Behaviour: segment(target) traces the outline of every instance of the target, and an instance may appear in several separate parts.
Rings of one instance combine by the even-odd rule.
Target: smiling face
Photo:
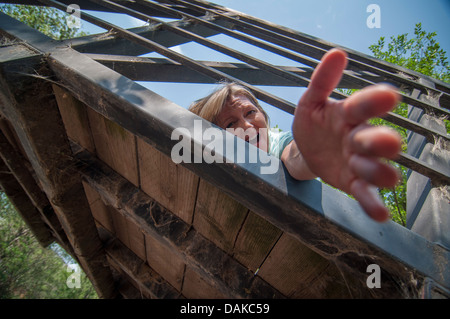
[[[268,148],[267,124],[265,116],[252,102],[249,98],[243,95],[237,95],[229,98],[220,112],[217,116],[215,121],[218,126],[224,129],[229,129],[232,133],[259,148],[267,152]]]

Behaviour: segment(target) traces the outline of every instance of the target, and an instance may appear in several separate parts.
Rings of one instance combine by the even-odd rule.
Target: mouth
[[[259,147],[259,141],[260,137],[259,132],[256,136],[251,139],[247,140],[246,141],[251,144],[257,147]]]

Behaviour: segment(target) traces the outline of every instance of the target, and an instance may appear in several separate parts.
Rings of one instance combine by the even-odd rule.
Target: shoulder
[[[279,129],[271,128],[273,129],[269,129],[268,133],[269,137],[269,154],[270,154],[276,157],[280,158],[283,151],[286,146],[293,140],[293,136],[291,131],[280,131]]]

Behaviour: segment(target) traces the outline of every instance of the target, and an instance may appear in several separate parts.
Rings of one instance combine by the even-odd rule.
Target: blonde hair
[[[221,87],[209,95],[203,98],[192,103],[188,110],[195,114],[217,125],[217,115],[221,112],[223,108],[230,99],[239,95],[242,95],[248,98],[263,114],[266,120],[267,125],[269,128],[269,118],[267,114],[259,104],[255,96],[248,90],[242,86],[235,83],[224,83]]]

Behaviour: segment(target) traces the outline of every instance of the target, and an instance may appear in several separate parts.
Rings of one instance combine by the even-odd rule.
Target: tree
[[[440,46],[436,39],[437,32],[427,32],[422,29],[421,23],[416,23],[414,30],[414,37],[408,39],[408,33],[390,37],[391,41],[386,45],[385,38],[381,37],[376,44],[370,46],[369,48],[375,57],[380,59],[406,68],[440,80],[445,82],[450,83],[450,68],[445,51]],[[402,181],[395,189],[384,189],[379,191],[384,199],[386,206],[390,209],[393,214],[393,220],[404,225],[406,224],[406,177],[407,169],[395,163],[393,165],[397,166],[402,175]],[[403,151],[406,151],[406,141],[407,133],[406,129],[392,124],[380,119],[371,122],[375,125],[387,125],[393,128],[399,132],[405,142]],[[407,104],[402,103],[393,111],[396,113],[405,117],[407,116],[408,108]],[[447,132],[450,132],[449,121],[445,120]]]
[[[67,17],[70,15],[54,8],[25,5],[11,5],[5,4],[0,7],[1,11],[39,31],[51,37],[56,40],[68,39],[74,37],[87,35],[86,33],[70,26],[67,22]]]
[[[4,193],[0,191],[0,299],[31,298],[35,299],[48,298],[68,298],[72,299],[79,298],[97,298],[96,293],[84,272],[79,272],[79,288],[72,286],[70,278],[74,273],[65,262],[72,264],[76,263],[65,253],[60,251],[60,247],[52,244],[50,249],[43,248],[28,228]]]
[[[369,47],[375,57],[380,59],[406,68],[443,81],[450,84],[450,66],[447,60],[446,52],[440,46],[436,39],[437,32],[427,32],[423,30],[421,23],[416,23],[414,31],[414,37],[408,40],[408,33],[390,37],[391,41],[385,49],[385,37],[381,37],[376,44]]]

